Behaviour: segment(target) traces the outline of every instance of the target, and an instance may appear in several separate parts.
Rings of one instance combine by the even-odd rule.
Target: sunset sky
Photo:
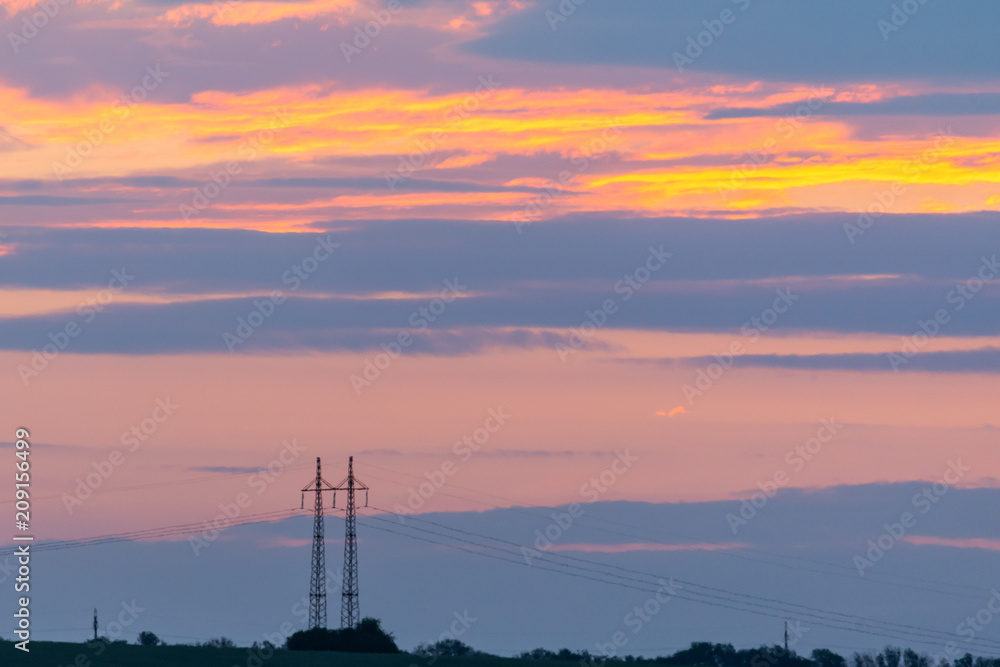
[[[263,483],[250,512],[295,509],[321,455],[326,478],[339,481],[352,454],[375,507],[447,512],[624,500],[659,504],[737,502],[768,486],[810,490],[946,481],[965,490],[997,488],[1000,477],[1000,214],[1000,5],[989,0],[892,4],[889,0],[389,0],[0,0],[4,39],[0,61],[0,411],[7,444],[18,426],[32,431],[37,536],[67,539],[209,520],[240,491]],[[950,532],[926,524],[907,542],[912,551],[998,552],[995,513]],[[554,547],[604,555],[675,548],[623,537],[619,543]],[[855,535],[859,548],[901,509],[881,506]],[[714,548],[741,548],[723,511],[713,515]],[[635,465],[594,486],[627,451]],[[420,484],[448,481],[421,499]]]

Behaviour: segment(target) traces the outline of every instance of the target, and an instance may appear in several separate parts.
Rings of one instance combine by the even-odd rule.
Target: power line
[[[245,476],[249,473],[243,471],[214,473],[210,475],[176,480],[167,480],[106,489],[100,488],[93,490],[89,496],[132,491],[205,482],[209,481],[218,482],[220,478]],[[68,493],[43,496],[37,496],[33,500],[41,500],[62,499]],[[299,469],[307,466],[302,464],[294,466],[284,466],[283,471]],[[16,500],[2,500],[0,504],[11,504]],[[266,471],[267,467],[261,467],[260,472]]]
[[[542,570],[557,572],[565,575],[636,590],[648,593],[658,593],[659,589],[651,589],[619,582],[614,582],[576,573],[535,564],[529,565],[521,559],[510,559],[448,543],[408,534],[400,531],[374,525],[368,525],[371,528],[434,544],[469,552],[477,555]],[[727,608],[733,610],[784,619],[787,615],[781,615],[749,609],[729,604],[721,604],[698,598],[689,597],[679,593],[674,593],[675,597],[718,608]],[[828,622],[826,627],[876,636],[884,639],[889,633],[877,633],[849,627],[841,626]],[[906,641],[912,641],[936,646],[936,643],[917,640],[911,640],[907,638]]]
[[[961,641],[958,637],[945,632],[840,613],[694,583],[682,581],[690,589],[675,594],[678,598],[707,605],[753,614],[785,619],[790,613],[816,619],[819,624],[835,629],[881,637],[890,637],[913,643],[939,646],[942,640],[928,641],[930,637],[942,637],[950,641]],[[539,564],[529,564],[517,552],[413,526],[405,526],[409,530],[465,542],[475,549],[411,534],[397,529],[395,522],[376,516],[365,516],[383,523],[393,525],[393,529],[371,525],[375,529],[512,563],[654,594],[659,589],[650,589],[651,582],[606,571],[610,569],[652,578],[660,575],[546,551],[543,557],[536,551]],[[55,550],[127,541],[157,539],[187,532],[205,525],[205,521],[144,530],[32,545],[35,551]],[[221,528],[287,519],[300,514],[298,510],[278,510],[243,517]],[[448,526],[408,515],[412,519],[458,533],[520,547],[517,543]],[[603,569],[595,569],[556,560],[560,559],[580,562]],[[989,648],[997,649],[997,642],[976,638]],[[864,623],[877,632],[850,625],[845,623]],[[0,550],[0,556],[15,553],[12,547]],[[483,549],[497,551],[504,556],[484,552]],[[471,502],[478,502],[459,496],[452,496]],[[527,512],[537,518],[545,515]],[[394,514],[388,510],[373,508],[379,511]],[[781,607],[797,609],[793,611]]]
[[[207,525],[211,526],[211,520],[193,523],[179,524],[152,529],[124,532],[78,539],[36,543],[31,546],[31,552],[69,549],[130,541],[154,540],[184,534],[189,534],[193,531],[203,529]],[[253,524],[278,521],[300,515],[300,510],[281,510],[248,515],[244,517],[232,520],[220,529]],[[13,555],[16,551],[15,547],[0,548],[0,556]]]
[[[713,556],[757,562],[776,567],[820,574],[859,581],[852,567],[793,554],[779,554],[744,545],[738,551],[714,550],[706,553]],[[867,575],[863,582],[978,600],[992,593],[981,588],[908,575],[874,572]],[[502,509],[541,518],[550,519],[546,515],[517,506],[522,501],[461,486],[448,482],[449,486],[475,494],[503,500],[514,506],[503,507],[440,491],[436,494],[478,504],[493,509]],[[686,539],[724,546],[725,543],[697,538],[655,529],[636,526],[616,520],[610,520],[594,516],[591,511],[581,518],[617,526],[623,526],[676,538]],[[837,569],[841,572],[831,572],[750,557],[743,551],[747,551],[778,559],[787,558]],[[882,581],[880,577],[914,581],[966,590],[963,592],[935,589],[892,581]],[[614,530],[592,526],[592,530],[622,536],[643,539],[650,538]],[[370,464],[365,465],[423,481],[422,477]],[[403,487],[403,482],[368,475]]]
[[[704,596],[710,598],[736,602],[742,604],[774,610],[773,608],[761,603],[741,600],[732,600],[730,596],[738,596],[762,601],[771,605],[777,604],[779,605],[800,607],[802,605],[795,605],[778,601],[774,601],[754,596],[701,585],[696,583],[680,579],[670,578],[684,584],[685,586],[696,589],[704,589],[713,592],[707,592],[689,591],[690,594]],[[605,575],[628,581],[633,581],[645,584],[649,584],[645,580],[632,577],[603,572],[602,570],[597,570],[551,560],[542,558],[543,553],[536,550],[532,557],[554,564],[570,568],[599,573]],[[662,578],[662,575],[651,574],[616,566],[599,563],[578,557],[568,556],[564,554],[557,554],[546,551],[544,555],[566,559],[585,563],[599,567],[605,567],[611,569],[640,574],[645,577]],[[821,614],[829,614],[847,617],[835,620],[846,622],[856,622],[862,619],[859,617],[842,614],[835,612],[826,612],[812,608],[804,607],[805,611],[801,611],[793,612],[802,615],[817,618],[821,620],[828,620]],[[486,547],[488,545],[483,545],[433,531],[425,531],[433,534],[459,540]],[[516,547],[523,548],[522,546],[515,543],[487,536],[481,536],[487,539],[491,539],[512,545]],[[477,536],[477,534],[459,529],[452,529],[456,531]],[[901,632],[907,632],[907,630],[896,630],[892,628],[886,628],[886,630]],[[790,613],[789,610],[778,609],[777,611],[786,614]],[[514,553],[506,550],[499,550],[505,553]],[[371,517],[384,521],[386,520],[379,517]],[[372,508],[381,511],[385,511],[378,508]],[[870,622],[872,619],[863,619]],[[715,594],[717,592],[723,595]]]
[[[690,588],[702,589],[716,593],[746,598],[768,604],[786,606],[813,613],[828,614],[843,617],[844,621],[869,623],[892,626],[901,630],[936,633],[951,641],[955,635],[909,625],[877,620],[856,615],[828,611],[812,607],[749,594],[740,593],[672,577],[671,579],[679,582]],[[662,575],[600,562],[560,553],[545,551],[546,556],[565,559],[652,578],[662,578]],[[450,526],[419,517],[409,516],[407,518],[436,526],[463,534],[499,542],[523,549],[523,545],[507,540]],[[374,507],[372,509],[401,516],[389,510]],[[539,550],[534,550],[540,556]]]
[[[888,622],[814,608],[731,591],[675,579],[694,590],[688,590],[684,593],[675,593],[676,597],[706,604],[731,608],[736,610],[784,619],[791,613],[812,619],[831,628],[880,636],[893,635],[911,642],[940,645],[936,642],[928,642],[923,639],[929,636],[939,636],[941,641],[959,640],[958,636],[939,631]],[[596,573],[606,577],[614,577],[623,581],[610,581],[563,570],[561,573],[599,581],[603,583],[652,592],[657,591],[623,582],[631,580],[649,587],[650,583],[642,580],[560,562],[547,558],[534,557],[542,562],[559,567]],[[477,547],[496,550],[506,555],[521,555],[507,550],[408,525],[408,529],[462,541]],[[545,553],[549,556],[554,556],[618,570],[635,572],[648,577],[659,577],[655,574],[645,573],[560,554]],[[879,632],[870,632],[853,625],[845,627],[844,623],[864,623],[870,626],[889,626],[878,628]],[[444,545],[482,555],[493,555],[447,543],[435,542]],[[496,557],[502,560],[532,567],[539,567],[520,558],[513,560]],[[416,539],[436,542],[399,531],[383,528],[385,530]],[[520,546],[513,543],[489,536],[478,535],[483,538]],[[394,522],[375,516],[368,517],[395,526]],[[444,527],[455,531],[475,535],[469,531]],[[774,605],[796,608],[796,611],[778,608]],[[746,600],[734,599],[734,596],[748,599]],[[372,507],[380,512],[387,510]],[[717,599],[722,602],[710,602]]]

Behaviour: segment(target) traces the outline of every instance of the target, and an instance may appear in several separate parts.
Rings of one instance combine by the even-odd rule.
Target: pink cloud
[[[301,547],[309,545],[312,543],[312,539],[301,538],[280,537],[269,540],[266,546],[274,547],[293,548]]]
[[[906,536],[903,541],[919,546],[945,546],[949,547],[981,549],[995,551],[1000,551],[1000,539],[982,538],[945,538],[929,536]]]

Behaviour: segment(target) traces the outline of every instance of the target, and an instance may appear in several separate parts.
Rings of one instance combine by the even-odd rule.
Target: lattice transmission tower
[[[310,587],[309,599],[310,603],[309,628],[314,629],[319,628],[326,629],[327,619],[325,548],[323,501],[322,496],[323,491],[335,491],[333,487],[322,478],[321,467],[321,460],[317,456],[316,463],[316,478],[302,489],[302,503],[304,508],[304,493],[311,491],[315,491],[314,510],[314,522]]]
[[[356,529],[356,508],[355,491],[360,490],[365,490],[365,507],[368,503],[368,487],[353,476],[353,455],[349,460],[348,475],[333,491],[347,491],[348,500],[345,510],[346,516],[342,602],[341,619],[341,628],[354,628],[360,623],[360,614],[358,596],[358,559]],[[336,494],[334,494],[334,508],[336,505]]]

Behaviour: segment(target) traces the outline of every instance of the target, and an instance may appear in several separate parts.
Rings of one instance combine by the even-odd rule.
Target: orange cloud
[[[513,0],[492,0],[472,3],[468,7],[430,4],[421,6],[402,2],[395,12],[388,13],[386,3],[375,0],[301,0],[294,2],[267,0],[214,0],[211,4],[199,3],[183,4],[160,15],[156,20],[173,25],[187,25],[196,20],[207,20],[216,25],[262,24],[290,18],[311,20],[320,16],[337,15],[334,21],[342,26],[361,26],[375,19],[384,27],[390,23],[410,25],[434,29],[450,28],[468,33],[472,33],[510,13],[525,10],[529,3]],[[15,2],[35,2],[41,0],[9,0]]]
[[[356,9],[362,4],[356,0],[308,0],[300,2],[259,2],[244,0],[217,0],[212,4],[185,4],[168,11],[158,18],[162,21],[174,25],[186,25],[197,19],[208,19],[216,25],[232,25],[269,23],[288,18],[308,20],[331,13],[346,13]]]
[[[554,153],[563,157],[572,170],[555,197],[523,192],[473,196],[391,192],[388,188],[322,197],[303,188],[298,201],[268,201],[268,191],[257,191],[252,201],[229,200],[227,225],[260,228],[262,221],[288,229],[286,218],[304,219],[307,213],[349,217],[422,216],[508,220],[532,210],[532,221],[583,211],[629,209],[641,215],[710,214],[750,217],[769,209],[862,211],[875,203],[874,194],[899,181],[906,190],[894,199],[892,212],[967,211],[1000,207],[995,193],[1000,171],[981,156],[1000,153],[1000,141],[990,137],[951,137],[929,161],[922,158],[934,137],[883,138],[877,145],[855,138],[852,129],[834,117],[814,117],[788,133],[772,118],[704,119],[713,107],[746,105],[746,98],[793,99],[805,93],[799,89],[681,89],[641,94],[613,89],[518,90],[499,80],[490,91],[471,80],[467,91],[443,94],[393,89],[343,90],[320,83],[239,93],[203,91],[186,103],[162,103],[155,89],[123,119],[113,104],[125,91],[96,86],[67,100],[34,99],[25,90],[0,86],[0,123],[20,148],[5,152],[0,178],[53,180],[53,164],[62,163],[109,118],[115,126],[72,173],[72,177],[109,177],[156,173],[203,178],[209,169],[249,154],[247,143],[264,131],[280,108],[290,122],[266,138],[243,167],[245,176],[266,167],[269,174],[357,175],[346,168],[339,173],[322,173],[324,162],[384,156],[385,166],[373,169],[375,175],[399,173],[405,160],[411,161],[404,176],[448,180],[452,170],[486,163],[508,153],[529,159]],[[494,185],[548,187],[561,176],[554,166]],[[133,220],[175,218],[176,202],[167,201],[124,217]],[[771,159],[760,163],[730,164],[767,145]],[[326,8],[348,8],[349,0],[322,0]],[[872,94],[863,86],[837,95],[862,97]]]
[[[22,11],[30,9],[39,5],[44,0],[0,0],[0,7],[3,7],[7,16],[12,16]],[[110,4],[115,0],[66,0],[68,1],[59,3],[60,9],[65,4],[73,3],[77,5],[86,6],[103,2]]]

